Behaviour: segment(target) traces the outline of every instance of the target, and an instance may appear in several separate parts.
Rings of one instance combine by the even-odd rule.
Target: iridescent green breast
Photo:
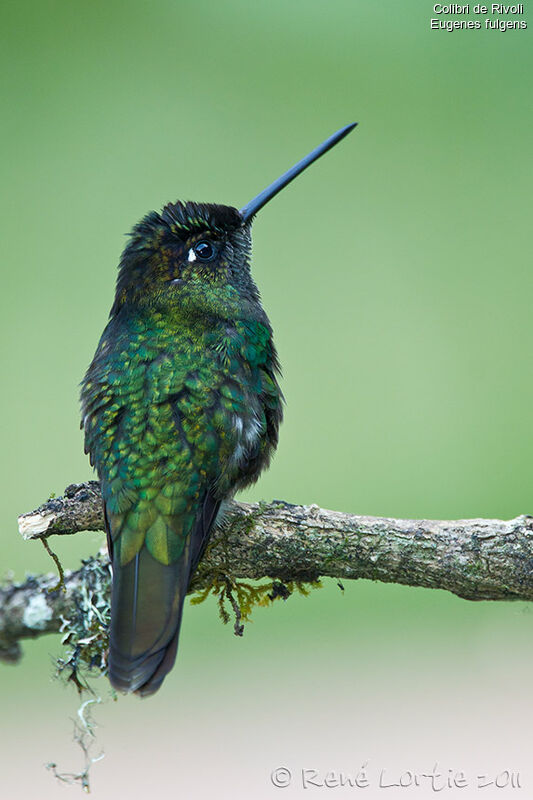
[[[162,319],[148,320],[138,317],[121,326],[114,319],[107,328],[85,380],[82,393],[86,447],[99,474],[113,543],[123,564],[128,563],[144,544],[156,559],[168,565],[180,557],[195,520],[201,500],[207,491],[213,491],[222,499],[239,486],[256,479],[276,443],[272,436],[272,413],[281,416],[281,398],[270,367],[270,331],[259,323],[224,324],[200,334],[192,328],[170,332]]]

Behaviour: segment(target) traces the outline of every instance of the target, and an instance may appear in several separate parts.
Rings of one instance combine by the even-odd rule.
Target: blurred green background
[[[107,318],[124,234],[147,211],[179,198],[241,205],[334,130],[355,118],[361,126],[266,208],[255,223],[253,269],[275,332],[285,377],[286,418],[273,467],[244,499],[277,498],[372,515],[448,518],[478,516],[507,518],[532,511],[532,472],[531,155],[533,53],[529,31],[429,31],[432,3],[335,0],[180,2],[30,0],[4,5],[1,44],[3,191],[1,215],[2,275],[2,567],[20,577],[52,566],[41,547],[20,542],[15,519],[70,483],[91,477],[79,429],[78,386]],[[321,590],[258,612],[241,641],[219,622],[214,605],[186,609],[178,664],[160,694],[146,702],[122,698],[96,712],[106,759],[93,769],[95,797],[307,797],[298,780],[299,768],[356,771],[367,760],[373,782],[364,796],[383,797],[374,779],[380,770],[464,769],[470,776],[503,769],[521,770],[523,786],[533,785],[528,732],[533,646],[532,609],[525,604],[470,604],[445,593],[360,582],[347,584],[343,596],[332,581]],[[60,769],[76,770],[82,758],[70,740],[77,696],[51,679],[58,640],[52,637],[27,644],[20,667],[1,666],[0,702],[3,712],[1,796],[12,798],[67,796],[41,765],[57,759]],[[54,543],[65,565],[73,567],[104,540],[89,533]],[[282,764],[295,774],[290,788],[273,788],[269,772]],[[489,786],[483,797],[502,796]]]

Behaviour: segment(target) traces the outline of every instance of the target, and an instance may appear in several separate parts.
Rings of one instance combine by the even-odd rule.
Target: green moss
[[[311,590],[322,587],[321,581],[296,581],[282,582],[278,580],[271,580],[263,583],[233,580],[226,576],[220,576],[213,579],[212,583],[200,591],[194,593],[190,600],[192,605],[197,605],[203,602],[211,595],[216,598],[220,617],[225,625],[230,621],[232,610],[234,617],[234,631],[236,635],[242,636],[245,622],[251,621],[253,609],[257,607],[265,607],[280,599],[285,600],[295,592],[304,596],[308,596]]]

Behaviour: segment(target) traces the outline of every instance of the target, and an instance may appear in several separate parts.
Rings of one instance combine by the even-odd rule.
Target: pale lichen
[[[80,692],[89,688],[87,679],[89,675],[99,676],[107,674],[108,631],[110,616],[110,585],[111,575],[109,563],[104,556],[99,555],[85,561],[85,579],[76,595],[75,612],[62,620],[61,633],[63,633],[62,644],[67,646],[67,651],[64,657],[57,659],[57,675],[67,674],[67,678],[75,684]]]
[[[43,594],[39,593],[31,597],[23,613],[23,625],[34,630],[44,630],[47,624],[52,618],[52,610]]]

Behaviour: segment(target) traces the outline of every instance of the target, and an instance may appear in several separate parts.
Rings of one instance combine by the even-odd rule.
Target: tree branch
[[[210,544],[191,585],[191,591],[196,591],[225,576],[233,580],[273,578],[282,582],[315,580],[322,575],[341,580],[362,578],[422,587],[444,589],[468,600],[533,600],[533,518],[525,515],[509,521],[479,519],[452,521],[402,520],[360,516],[275,501],[269,504],[229,503],[224,526],[214,532]],[[65,591],[48,591],[58,580],[52,576],[33,577],[21,584],[11,584],[0,590],[0,658],[13,661],[19,657],[17,640],[59,630],[62,616],[68,616],[76,606],[77,594],[90,577],[91,563],[89,559],[79,571],[65,573]],[[25,540],[70,534],[85,530],[103,530],[104,523],[98,482],[67,486],[64,497],[50,500],[36,510],[19,517],[19,530]]]

